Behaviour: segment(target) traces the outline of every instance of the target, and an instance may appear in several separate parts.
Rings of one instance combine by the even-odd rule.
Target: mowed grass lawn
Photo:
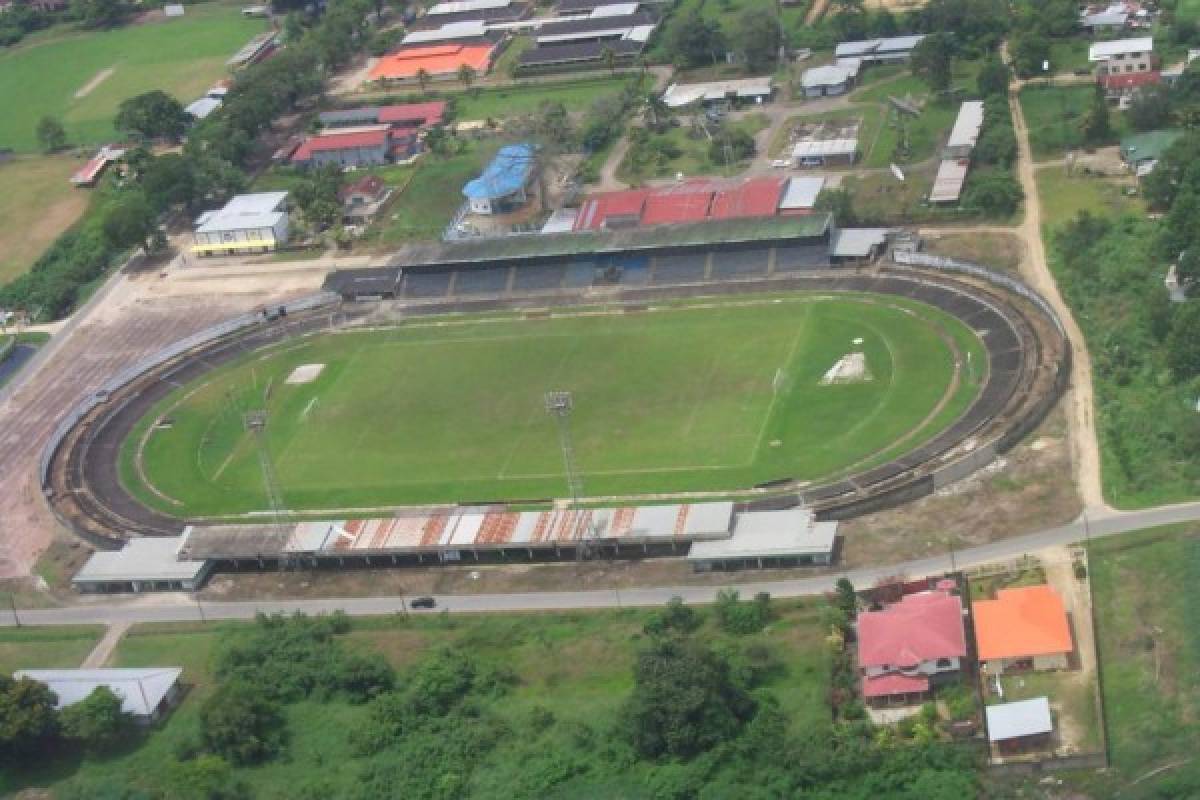
[[[354,619],[348,646],[381,652],[405,678],[405,670],[438,647],[451,646],[469,652],[477,664],[511,670],[518,682],[509,692],[486,701],[487,709],[519,731],[535,708],[547,709],[562,723],[585,723],[602,731],[615,724],[620,707],[633,687],[633,666],[637,651],[647,640],[641,631],[650,611],[631,609],[619,611],[554,614],[422,616]],[[117,647],[111,666],[182,666],[188,691],[181,706],[136,749],[110,758],[47,768],[44,774],[15,774],[17,786],[50,786],[74,773],[86,777],[139,775],[152,778],[175,761],[176,747],[199,734],[199,708],[215,687],[214,657],[223,634],[243,623],[158,624],[134,626]],[[826,727],[831,722],[826,699],[830,672],[815,604],[774,600],[777,617],[761,634],[731,638],[708,619],[696,636],[716,647],[758,648],[780,667],[771,672],[765,683],[797,732]],[[308,701],[286,706],[289,738],[286,756],[261,766],[237,769],[235,777],[247,783],[254,797],[296,797],[295,789],[323,778],[331,786],[349,786],[365,764],[351,746],[351,732],[366,722],[369,707],[336,700],[326,703]],[[513,743],[502,742],[485,758],[498,765],[513,757]],[[493,770],[482,769],[484,781]]]
[[[612,76],[594,79],[521,84],[503,88],[471,90],[456,94],[456,117],[461,120],[499,119],[535,112],[545,102],[561,103],[567,111],[586,111],[597,98],[606,95],[619,93],[629,77]]]
[[[71,186],[69,176],[82,164],[79,160],[63,155],[52,157],[17,157],[0,164],[0,285],[14,279],[27,270],[54,240],[68,227],[80,218],[88,205],[89,193]],[[0,66],[0,83],[4,80]]]
[[[1196,797],[1191,791],[1155,793],[1156,785],[1174,779],[1181,772],[1191,772],[1194,782],[1200,775],[1194,749],[1200,737],[1200,600],[1193,588],[1200,579],[1200,526],[1190,524],[1155,529],[1091,543],[1090,556],[1107,731],[1114,770],[1094,777],[1093,797]],[[1148,776],[1133,792],[1128,784],[1142,776]],[[1167,765],[1175,765],[1153,777],[1148,775]]]
[[[1032,85],[1022,89],[1019,98],[1029,132],[1030,143],[1034,159],[1040,161],[1064,158],[1068,150],[1079,149],[1084,145],[1082,130],[1087,113],[1092,103],[1095,89],[1092,85],[1056,86]],[[1110,122],[1113,132],[1111,140],[1101,144],[1115,144],[1127,130],[1123,114],[1115,108],[1110,108]]]
[[[78,667],[100,639],[104,631],[103,626],[64,626],[60,627],[40,627],[0,628],[0,674],[9,675],[18,669],[43,668],[63,668]]]
[[[120,101],[152,89],[165,90],[186,104],[197,97],[217,79],[228,74],[225,61],[255,34],[265,29],[264,21],[242,18],[239,3],[214,2],[187,6],[185,18],[159,19],[100,32],[64,31],[41,36],[0,53],[0,95],[5,101],[5,113],[0,116],[0,145],[26,151],[36,150],[35,126],[43,114],[62,118],[71,144],[96,144],[113,137],[112,120]],[[82,97],[75,95],[105,70],[113,71]]]
[[[557,427],[543,406],[548,389],[574,392],[571,437],[587,495],[734,489],[781,478],[821,479],[861,461],[880,458],[897,439],[913,431],[910,448],[962,413],[978,388],[975,372],[951,390],[956,358],[945,336],[981,366],[987,359],[972,331],[931,308],[896,299],[790,295],[754,298],[707,307],[680,305],[634,316],[588,314],[540,320],[457,318],[423,320],[391,330],[324,335],[255,355],[167,398],[133,434],[122,452],[122,479],[143,500],[176,514],[217,515],[263,509],[265,502],[256,450],[242,423],[243,410],[266,407],[270,414],[266,439],[289,509],[321,509],[454,501],[530,500],[566,495]],[[844,355],[861,347],[873,379],[823,387],[820,378]],[[178,506],[147,490],[133,465],[147,428],[160,417],[172,421],[145,438],[143,465],[150,482]],[[287,385],[284,379],[303,364],[324,364],[320,377],[311,383]]]
[[[1079,212],[1085,210],[1097,215],[1118,216],[1126,213],[1145,214],[1145,205],[1140,197],[1127,195],[1124,190],[1133,185],[1131,181],[1121,181],[1102,177],[1077,174],[1068,177],[1065,167],[1052,166],[1039,169],[1036,174],[1039,195],[1042,206],[1042,220],[1045,225],[1052,227],[1068,222]]]

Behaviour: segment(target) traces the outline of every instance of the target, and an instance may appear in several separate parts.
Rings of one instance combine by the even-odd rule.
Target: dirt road
[[[1104,499],[1100,467],[1100,458],[1093,411],[1094,403],[1091,361],[1083,335],[1070,309],[1063,300],[1049,267],[1042,235],[1041,210],[1027,126],[1018,98],[1019,82],[1010,87],[1010,105],[1018,146],[1017,172],[1025,197],[1025,218],[1015,231],[1026,241],[1029,257],[1023,265],[1024,278],[1052,304],[1066,328],[1072,346],[1073,368],[1071,386],[1066,398],[1074,464],[1082,501],[1086,509],[1104,509],[1108,507]]]

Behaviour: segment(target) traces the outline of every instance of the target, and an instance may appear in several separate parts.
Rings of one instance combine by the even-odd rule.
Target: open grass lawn
[[[1056,718],[1061,742],[1068,743],[1082,752],[1099,752],[1102,745],[1094,682],[1086,681],[1080,673],[1069,671],[1050,671],[1046,672],[1030,672],[1007,675],[1001,678],[1004,694],[1003,699],[994,694],[988,696],[988,704],[1022,701],[1044,696],[1048,698]]]
[[[62,232],[80,218],[88,205],[88,191],[75,188],[69,182],[69,178],[82,162],[65,155],[50,157],[21,156],[0,164],[0,286],[24,273]],[[0,84],[3,80],[3,56],[0,56]],[[0,118],[0,126],[6,124]]]
[[[61,627],[40,627],[0,628],[0,674],[9,675],[15,670],[30,668],[61,668],[78,667],[102,636],[104,631],[102,626],[65,626]]]
[[[681,172],[686,177],[712,175],[733,176],[745,170],[750,165],[750,159],[728,163],[712,160],[710,150],[711,142],[706,136],[691,127],[687,120],[681,120],[680,127],[670,129],[660,134],[650,133],[649,142],[673,145],[680,152],[677,157],[641,164],[635,164],[636,146],[631,147],[628,154],[617,170],[618,179],[626,183],[635,185],[649,179],[674,177]],[[744,131],[753,136],[768,127],[769,121],[764,114],[754,113],[736,120],[729,120],[724,123],[728,129]]]
[[[456,117],[460,120],[500,119],[535,112],[543,102],[559,102],[569,111],[586,111],[597,98],[610,94],[619,93],[628,78],[620,76],[606,77],[583,80],[535,82],[494,89],[482,89],[466,91],[456,95]]]
[[[1052,73],[1075,72],[1079,70],[1090,70],[1091,66],[1088,60],[1088,53],[1091,41],[1081,36],[1064,39],[1052,40],[1049,59]]]
[[[137,429],[123,450],[122,474],[126,484],[144,500],[175,514],[219,515],[265,508],[256,450],[243,430],[240,410],[267,406],[271,415],[267,439],[289,509],[320,509],[452,501],[516,500],[555,497],[564,493],[557,428],[542,406],[545,390],[571,390],[575,396],[570,435],[587,494],[732,490],[779,478],[819,479],[864,462],[881,460],[906,433],[905,449],[931,436],[961,414],[978,389],[976,367],[960,372],[948,340],[980,366],[987,357],[970,329],[934,309],[893,298],[794,294],[747,298],[707,306],[682,304],[635,316],[584,314],[537,320],[454,318],[424,320],[390,330],[320,336],[251,357],[169,397]],[[857,348],[864,352],[872,380],[821,387],[820,378],[839,358]],[[143,452],[144,473],[158,490],[182,505],[167,504],[141,483],[133,462],[146,429],[161,416],[173,423],[150,434]],[[285,379],[302,364],[326,365],[312,383],[287,385]]]
[[[1097,215],[1118,216],[1126,213],[1145,214],[1145,204],[1139,196],[1127,196],[1125,190],[1133,184],[1102,177],[1081,175],[1077,170],[1075,175],[1067,176],[1065,167],[1053,166],[1040,169],[1036,172],[1039,195],[1042,206],[1042,222],[1050,228],[1069,221],[1079,212],[1085,210]]]
[[[1031,149],[1035,160],[1048,160],[1064,158],[1068,150],[1078,149],[1083,146],[1082,128],[1094,94],[1093,86],[1053,86],[1035,85],[1025,87],[1020,93],[1019,98],[1029,132]],[[1123,113],[1110,106],[1110,119],[1113,130],[1111,140],[1103,144],[1115,144],[1127,130]]]
[[[225,61],[252,36],[265,28],[265,21],[246,19],[239,13],[240,3],[214,2],[187,6],[186,16],[180,19],[161,19],[102,32],[63,31],[60,35],[41,37],[0,52],[0,97],[5,98],[5,113],[0,116],[0,145],[27,151],[37,149],[34,129],[43,114],[62,118],[71,144],[96,144],[113,137],[112,119],[121,100],[155,88],[164,90],[186,103],[198,97],[214,80],[227,74]],[[85,95],[82,91],[95,79],[100,79]]]
[[[1091,543],[1090,557],[1108,738],[1114,770],[1093,780],[1092,797],[1196,797],[1193,792],[1152,794],[1157,784],[1176,777],[1179,771],[1188,771],[1200,781],[1195,752],[1200,732],[1200,600],[1193,588],[1200,577],[1200,526],[1189,524],[1155,529]],[[1168,763],[1177,766],[1139,784],[1136,790],[1129,789],[1130,782]]]
[[[452,156],[425,155],[413,166],[383,168],[381,175],[394,189],[388,204],[380,211],[365,236],[365,244],[388,248],[414,239],[438,239],[465,200],[461,192],[462,186],[479,174],[494,148],[484,148],[471,143],[463,152]]]
[[[351,645],[384,653],[404,678],[404,671],[435,647],[450,645],[469,651],[480,666],[495,665],[515,673],[518,685],[504,695],[486,701],[488,709],[517,730],[525,730],[530,712],[537,706],[548,710],[562,723],[582,722],[600,731],[614,722],[621,705],[632,688],[632,669],[648,610],[628,610],[587,613],[531,615],[427,616],[357,619],[349,636]],[[113,654],[119,666],[181,665],[189,692],[179,709],[134,750],[108,759],[56,766],[42,775],[18,775],[18,785],[47,785],[75,774],[84,777],[137,775],[150,781],[175,760],[175,746],[196,732],[199,706],[214,688],[213,661],[221,630],[239,623],[135,626]],[[345,787],[355,780],[365,761],[351,750],[350,733],[365,721],[368,707],[337,701],[323,703],[308,701],[287,706],[289,741],[285,756],[260,767],[237,769],[236,776],[247,783],[256,798],[292,798],[297,788],[322,778],[328,786]],[[828,665],[815,606],[775,601],[778,617],[763,633],[731,639],[710,621],[695,635],[713,646],[762,647],[779,666],[765,682],[798,732],[828,725]],[[479,780],[485,780],[523,745],[509,740],[484,757],[492,767],[478,770]]]

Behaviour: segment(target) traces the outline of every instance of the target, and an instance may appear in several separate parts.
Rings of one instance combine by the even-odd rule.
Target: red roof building
[[[574,230],[593,230],[605,228],[674,224],[714,219],[773,216],[777,214],[787,179],[778,177],[763,177],[741,180],[695,179],[668,186],[600,193],[587,198],[582,205],[574,226]]]
[[[967,654],[963,620],[963,606],[960,597],[943,591],[930,591],[909,595],[882,610],[859,613],[857,621],[858,647],[858,665],[863,675],[863,696],[870,702],[908,702],[923,699],[933,679],[959,671],[961,659]]]
[[[342,167],[352,167],[379,165],[387,162],[391,155],[392,143],[390,127],[384,125],[349,129],[338,129],[308,137],[291,156],[291,163],[302,165],[315,165],[336,164]]]
[[[1161,74],[1157,69],[1143,72],[1121,73],[1112,73],[1101,75],[1099,79],[1102,86],[1109,94],[1120,94],[1129,92],[1142,87],[1162,83]]]
[[[383,106],[379,108],[378,122],[389,124],[394,127],[409,128],[421,128],[430,127],[443,121],[446,110],[446,101],[440,101]]]
[[[714,218],[729,218],[774,216],[777,212],[786,182],[786,178],[776,177],[763,177],[750,179],[729,187],[718,190],[714,197],[709,214]]]

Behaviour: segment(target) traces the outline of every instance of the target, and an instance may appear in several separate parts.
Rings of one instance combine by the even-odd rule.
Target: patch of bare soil
[[[101,70],[94,75],[90,80],[74,93],[74,99],[80,99],[84,98],[114,73],[116,67],[110,67]]]
[[[976,232],[960,234],[947,234],[935,237],[930,237],[925,240],[926,250],[934,255],[980,264],[1008,272],[1016,273],[1025,255],[1022,243],[1018,236],[1006,233]]]
[[[1063,411],[1056,409],[1031,436],[988,468],[933,495],[900,508],[842,522],[840,529],[844,542],[842,565],[849,568],[922,557],[977,545],[1069,522],[1077,517],[1082,509],[1073,479]]]

